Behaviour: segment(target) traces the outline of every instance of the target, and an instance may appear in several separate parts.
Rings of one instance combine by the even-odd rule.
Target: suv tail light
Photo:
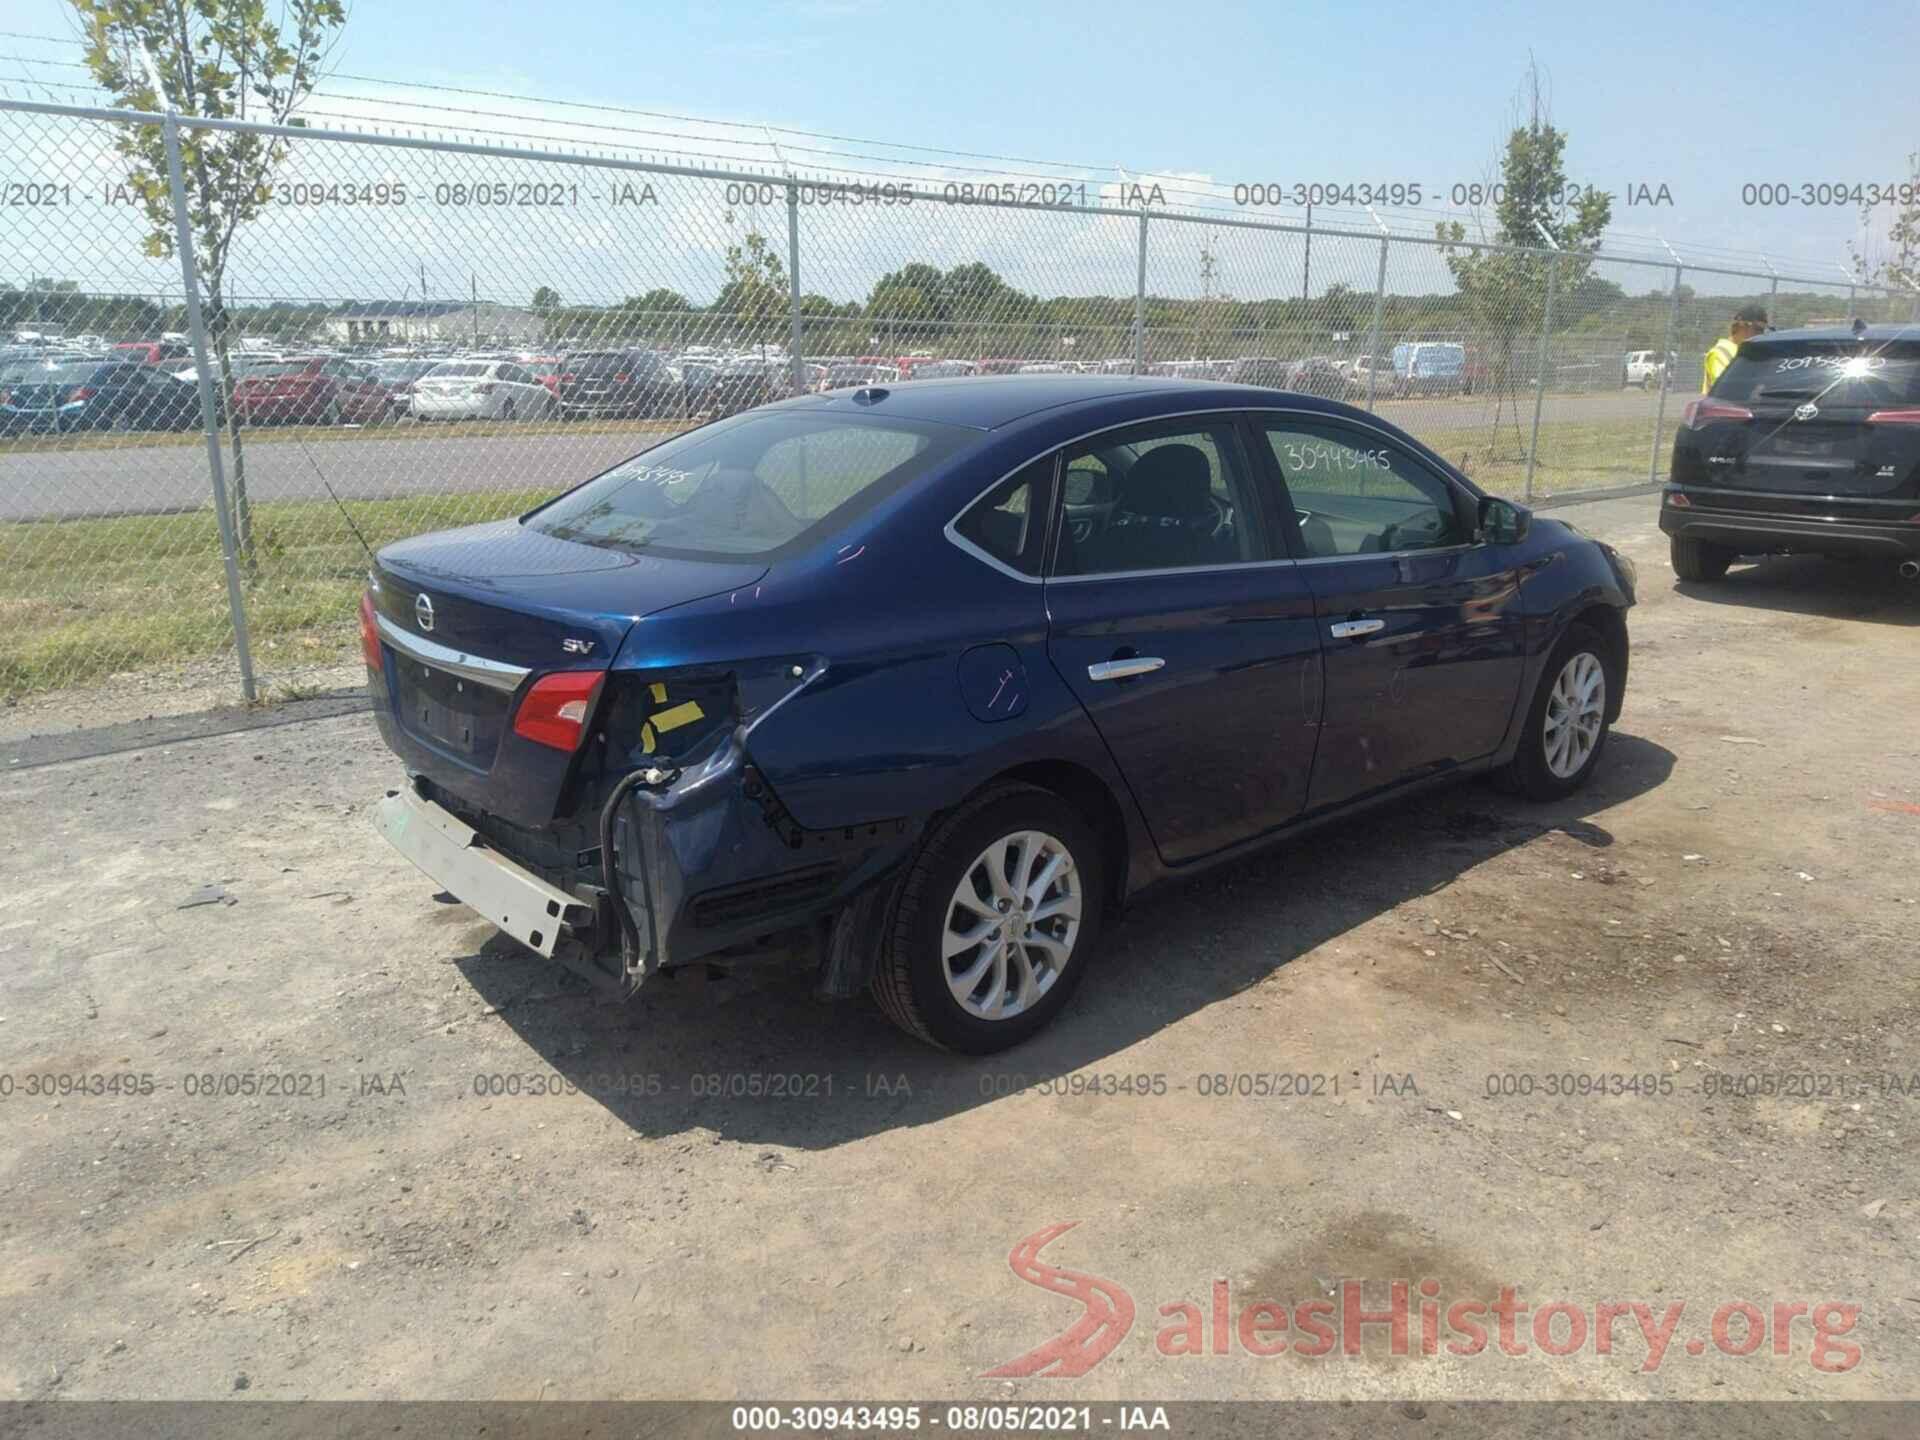
[[[1878,411],[1870,413],[1867,418],[1868,423],[1920,425],[1920,408],[1905,408]]]
[[[544,676],[533,685],[520,703],[513,725],[515,733],[536,743],[569,752],[577,749],[585,735],[587,718],[606,674],[603,670],[557,672]]]
[[[375,613],[370,592],[363,592],[360,604],[360,626],[363,655],[369,669],[376,672],[383,671],[383,650],[375,618]]]
[[[572,383],[576,381],[576,374],[573,372],[562,372],[559,377],[560,383]]]
[[[1750,421],[1754,418],[1752,410],[1738,405],[1705,397],[1698,397],[1687,402],[1682,412],[1680,423],[1682,429],[1695,429],[1714,421]]]
[[[66,399],[68,403],[80,403],[95,397],[98,392],[94,388],[86,386],[79,386],[69,391]]]
[[[631,377],[629,372],[622,371],[615,374],[613,378],[616,384],[625,384],[630,381]]]

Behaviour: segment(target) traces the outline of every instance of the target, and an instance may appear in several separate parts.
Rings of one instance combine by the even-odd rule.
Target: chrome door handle
[[[1156,671],[1164,667],[1165,659],[1157,657],[1133,657],[1093,663],[1088,666],[1089,679],[1096,682],[1130,678]]]
[[[1376,618],[1335,621],[1330,627],[1330,633],[1335,638],[1350,639],[1363,637],[1384,630],[1386,621]]]

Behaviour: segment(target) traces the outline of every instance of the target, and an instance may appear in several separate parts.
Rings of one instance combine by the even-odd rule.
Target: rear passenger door
[[[1333,805],[1478,759],[1497,749],[1510,722],[1521,679],[1523,640],[1519,577],[1509,548],[1483,543],[1477,532],[1477,503],[1470,493],[1384,431],[1302,411],[1261,416],[1264,455],[1298,546],[1302,574],[1313,593],[1325,647],[1325,710],[1309,799],[1313,809]]]
[[[1232,415],[1212,414],[1157,421],[1095,437],[1063,452],[1063,509],[1046,589],[1050,659],[1095,723],[1137,801],[1161,856],[1170,865],[1191,861],[1279,825],[1300,812],[1306,801],[1320,701],[1320,641],[1312,594],[1280,544],[1262,504],[1244,424]]]

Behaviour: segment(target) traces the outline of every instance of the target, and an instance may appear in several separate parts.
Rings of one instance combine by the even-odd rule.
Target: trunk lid
[[[373,683],[385,702],[389,743],[409,766],[486,810],[534,827],[550,820],[560,806],[574,756],[514,734],[513,715],[526,690],[548,672],[608,669],[632,625],[642,616],[752,583],[765,574],[766,564],[695,561],[629,553],[549,536],[509,519],[397,542],[378,553],[372,601],[382,642],[383,670]]]

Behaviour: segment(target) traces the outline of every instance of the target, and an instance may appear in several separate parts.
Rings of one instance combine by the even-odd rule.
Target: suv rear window
[[[975,436],[973,431],[934,423],[901,420],[865,421],[781,413],[748,415],[695,430],[654,447],[532,513],[525,521],[531,528],[560,538],[637,552],[712,558],[767,555],[826,527],[841,525],[900,486],[920,477]]]
[[[1744,404],[1811,400],[1842,407],[1887,408],[1920,405],[1920,346],[1845,340],[1746,345],[1711,388],[1712,397]]]
[[[576,375],[603,375],[648,368],[654,357],[649,352],[599,352],[578,354],[568,359],[565,367]]]

